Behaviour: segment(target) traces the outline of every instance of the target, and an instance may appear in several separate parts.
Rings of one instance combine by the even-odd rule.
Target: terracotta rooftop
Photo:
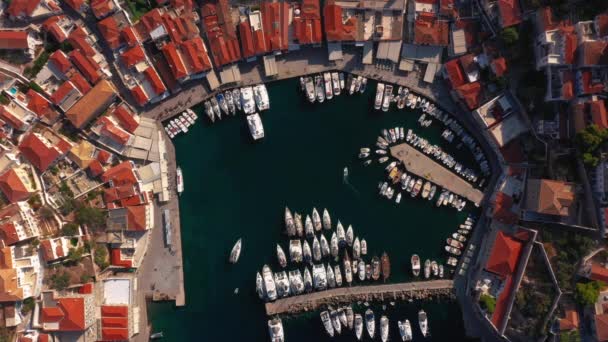
[[[27,93],[28,100],[27,107],[31,111],[35,113],[39,118],[47,117],[51,118],[59,114],[51,107],[51,103],[39,93],[33,90],[34,89],[29,89]]]
[[[121,31],[116,20],[113,15],[102,20],[97,23],[98,28],[108,45],[112,49],[117,49],[121,44]]]
[[[100,80],[101,76],[99,72],[100,68],[96,62],[91,59],[87,58],[78,50],[74,50],[69,53],[70,59],[83,74],[87,80],[93,84],[97,83]]]
[[[601,342],[608,341],[608,314],[601,314],[599,315],[595,315],[594,322],[595,320],[595,333],[596,331],[595,337],[597,341]]]
[[[289,6],[287,2],[271,2],[265,1],[261,3],[262,20],[265,36],[267,41],[266,42],[271,51],[286,50],[288,49],[288,30]]]
[[[56,50],[56,51],[52,53],[49,57],[49,61],[52,62],[55,67],[59,71],[65,74],[72,66],[72,64],[69,60],[67,55],[62,51],[60,50]]]
[[[519,0],[498,0],[497,4],[499,9],[500,14],[501,22],[503,28],[512,26],[521,23],[522,19],[521,8],[520,10]]]
[[[186,68],[180,55],[178,52],[176,47],[174,43],[170,42],[163,47],[162,51],[168,63],[173,74],[176,79],[180,79],[185,78],[188,74]]]
[[[114,11],[115,6],[112,0],[92,0],[90,4],[91,9],[94,15],[99,19],[100,19],[110,14]]]
[[[319,0],[302,0],[300,10],[300,15],[293,19],[293,24],[294,34],[297,40],[301,44],[317,44],[322,42],[322,31],[321,22],[320,5]]]
[[[150,67],[144,70],[144,74],[146,78],[151,85],[155,93],[155,95],[160,95],[166,92],[166,88],[162,81],[161,80],[158,74],[154,69],[153,67]]]
[[[76,71],[75,71],[69,79],[69,80],[82,94],[86,94],[87,93],[91,90],[91,86],[88,82],[82,75],[82,74]]]
[[[28,42],[28,33],[25,31],[0,30],[0,49],[29,49]]]
[[[492,69],[494,73],[497,77],[502,77],[505,73],[507,71],[507,67],[506,60],[504,57],[500,57],[495,59],[491,62]]]
[[[256,53],[253,35],[249,21],[250,20],[245,20],[240,22],[238,26],[239,30],[242,53],[244,58],[248,58],[252,57],[256,55]]]
[[[132,95],[136,101],[139,106],[143,106],[150,101],[148,96],[141,85],[138,85],[130,89]]]
[[[527,187],[527,196],[526,203],[527,209],[543,214],[552,215],[565,216],[569,216],[569,210],[573,203],[575,198],[574,188],[573,184],[555,180],[543,179],[529,179]]]
[[[117,94],[116,91],[110,82],[106,80],[101,80],[85,95],[73,106],[66,112],[66,117],[75,127],[80,129],[96,116],[106,109],[115,98]]]
[[[603,282],[608,283],[608,268],[596,263],[592,263],[589,275],[589,279]]]
[[[85,320],[85,314],[86,316],[84,298],[58,298],[54,300],[58,303],[56,307],[42,307],[41,310],[40,320],[44,323],[58,323],[58,327],[57,331],[82,331],[86,329]]]
[[[452,88],[456,88],[466,83],[467,83],[464,73],[460,64],[460,58],[456,58],[446,62],[444,65],[450,84]]]
[[[53,16],[45,20],[42,25],[42,28],[48,32],[57,42],[61,43],[67,39],[67,35],[66,34],[59,25],[57,22],[66,17],[62,16]]]
[[[121,32],[121,36],[128,46],[132,47],[137,45],[140,44],[141,39],[140,38],[138,32],[131,26],[126,26]]]
[[[212,69],[212,65],[203,42],[202,38],[196,36],[195,38],[185,41],[180,44],[180,49],[185,59],[189,66],[191,73],[198,73]]]
[[[466,105],[468,109],[472,110],[481,107],[482,96],[483,94],[481,85],[479,81],[475,82],[469,83],[462,85],[455,89],[459,97],[463,100]]]
[[[66,97],[69,94],[73,91],[78,91],[70,81],[66,81],[60,85],[51,96],[50,98],[53,103],[59,106],[63,101]]]
[[[579,56],[579,66],[608,65],[608,42],[599,40],[597,41],[586,41],[582,42],[578,50],[580,51]]]
[[[448,22],[438,20],[433,13],[427,12],[423,12],[418,15],[414,25],[414,43],[421,45],[432,45],[447,46],[449,43],[449,26]]]
[[[130,260],[125,260],[121,258],[121,253],[120,249],[116,248],[115,248],[111,250],[111,263],[114,267],[115,266],[128,269],[132,267],[132,261]]]
[[[139,124],[134,118],[135,114],[131,111],[124,105],[119,105],[114,109],[113,114],[116,119],[118,119],[120,125],[126,130],[131,133],[134,133],[137,128]]]
[[[324,27],[325,34],[328,41],[355,41],[357,36],[356,34],[357,22],[356,18],[352,17],[348,18],[344,23],[342,19],[342,7],[332,2],[326,4],[323,9]]]
[[[65,3],[74,10],[78,12],[80,12],[84,7],[84,0],[63,0],[64,4]]]
[[[137,45],[125,51],[121,54],[121,58],[126,67],[129,68],[146,59],[146,53],[141,45]]]
[[[0,237],[3,241],[4,245],[9,246],[17,243],[23,240],[19,235],[15,226],[14,222],[5,222],[0,225]]]
[[[45,171],[61,154],[58,149],[52,146],[47,146],[36,133],[31,133],[25,136],[19,145],[19,150],[28,160],[34,166],[41,172]]]
[[[519,241],[501,231],[499,231],[493,246],[492,251],[487,263],[486,268],[487,270],[496,274],[504,278],[513,275],[516,269],[519,258],[521,253],[522,243]]]
[[[23,289],[18,285],[17,279],[17,274],[14,268],[8,269],[0,269],[0,302],[13,302],[24,299]]]
[[[12,0],[7,8],[7,12],[10,16],[15,17],[23,16],[30,17],[33,13],[35,9],[39,6],[41,0]]]
[[[134,173],[133,167],[130,161],[125,161],[107,170],[102,176],[102,181],[107,182],[112,181],[114,186],[119,186],[127,184],[134,184],[138,182],[137,178]]]
[[[145,230],[149,227],[146,226],[146,205],[141,205],[137,206],[126,206],[127,212],[127,230],[141,231]]]

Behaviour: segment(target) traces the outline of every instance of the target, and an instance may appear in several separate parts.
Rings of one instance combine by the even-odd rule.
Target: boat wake
[[[360,193],[349,181],[349,171],[347,167],[344,168],[343,177],[343,183],[353,191],[357,197],[360,197]]]

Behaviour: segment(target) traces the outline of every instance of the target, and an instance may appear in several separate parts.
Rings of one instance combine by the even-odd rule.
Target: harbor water
[[[376,82],[369,82],[366,94],[350,96],[343,94],[321,104],[309,104],[299,90],[297,78],[268,84],[271,108],[261,114],[265,132],[264,140],[253,143],[243,113],[209,124],[201,107],[194,108],[200,118],[188,133],[174,138],[178,164],[183,170],[185,190],[180,199],[185,285],[187,306],[178,309],[169,303],[153,303],[148,307],[154,331],[163,331],[166,341],[269,341],[264,306],[255,293],[255,275],[266,263],[277,271],[276,243],[288,252],[288,239],[284,233],[283,215],[285,205],[305,216],[315,207],[322,213],[323,208],[329,209],[334,227],[338,219],[346,226],[352,223],[356,236],[368,240],[367,260],[386,251],[391,259],[391,282],[412,281],[409,264],[412,253],[419,254],[423,263],[426,258],[444,262],[448,258],[443,249],[446,240],[466,218],[470,204],[460,213],[450,207],[437,208],[434,203],[404,194],[399,205],[378,196],[378,182],[385,180],[384,167],[375,162],[365,167],[357,156],[360,147],[375,149],[376,138],[383,128],[403,126],[441,146],[467,166],[473,166],[473,159],[466,149],[459,150],[439,137],[444,128],[436,120],[430,128],[421,128],[418,123],[419,110],[397,110],[394,103],[388,113],[373,110]],[[418,327],[417,312],[422,308],[428,313],[431,336],[424,340],[447,341],[465,341],[462,318],[457,302],[426,302],[398,303],[393,307],[386,301],[386,312],[379,303],[374,305],[377,321],[385,311],[390,320],[392,341],[398,338],[396,320],[410,319],[414,333],[414,340],[423,340]],[[287,341],[329,341],[317,313],[308,313],[297,317],[283,318]],[[233,245],[238,238],[243,238],[243,249],[237,265],[228,264],[227,259]],[[347,332],[334,340],[353,341],[353,333]],[[355,312],[363,314],[365,306],[355,304]],[[350,176],[343,178],[343,168],[348,167]],[[328,241],[331,235],[325,232]]]

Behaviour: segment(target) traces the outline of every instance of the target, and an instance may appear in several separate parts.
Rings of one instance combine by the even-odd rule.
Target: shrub
[[[484,309],[490,314],[494,312],[496,304],[496,299],[488,295],[484,294],[483,293],[480,297],[480,306]]]
[[[509,28],[504,29],[501,34],[502,39],[506,45],[511,46],[515,44],[519,41],[519,35],[517,29],[513,27],[509,27]]]
[[[64,271],[62,272],[58,272],[52,275],[50,279],[50,287],[56,290],[61,291],[66,289],[70,284],[70,277],[68,273]]]
[[[72,222],[68,223],[67,223],[63,226],[61,231],[64,236],[73,236],[78,234],[79,233],[79,229],[78,225]]]
[[[34,309],[35,306],[35,302],[33,298],[31,297],[24,299],[21,311],[24,315],[30,312]]]
[[[586,283],[577,283],[575,289],[575,299],[580,305],[584,306],[591,305],[595,303],[599,295],[601,289],[605,284],[599,281],[593,281]]]
[[[105,212],[97,208],[90,207],[86,206],[82,206],[77,209],[76,216],[76,220],[79,224],[88,226],[94,228],[98,228],[104,226],[106,217]]]
[[[109,264],[107,260],[108,255],[107,248],[103,245],[98,245],[95,247],[95,251],[94,260],[95,264],[103,270],[109,266]]]

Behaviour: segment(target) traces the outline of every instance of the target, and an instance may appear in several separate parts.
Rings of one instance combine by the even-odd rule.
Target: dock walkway
[[[329,304],[349,303],[358,300],[372,300],[377,299],[396,300],[400,298],[424,298],[436,295],[444,295],[452,293],[453,285],[453,280],[437,280],[365,286],[343,287],[337,288],[295,296],[280,299],[273,302],[266,303],[266,312],[268,316],[285,313],[291,314],[305,311],[316,310],[320,305]]]
[[[480,190],[476,189],[469,183],[453,172],[449,170],[420,151],[406,143],[403,143],[390,148],[390,152],[393,157],[399,159],[403,164],[407,171],[434,183],[449,191],[470,201],[479,207],[484,195]]]

